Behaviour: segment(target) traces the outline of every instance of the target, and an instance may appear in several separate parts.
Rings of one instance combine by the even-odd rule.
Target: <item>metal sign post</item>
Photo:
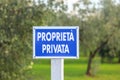
[[[64,59],[51,59],[51,80],[64,80]]]

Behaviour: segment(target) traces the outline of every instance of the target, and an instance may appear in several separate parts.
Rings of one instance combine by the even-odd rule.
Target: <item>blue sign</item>
[[[45,26],[34,26],[33,29],[33,58],[79,58],[79,27],[77,26],[58,26],[60,27],[56,26],[52,27],[52,26],[47,27]]]

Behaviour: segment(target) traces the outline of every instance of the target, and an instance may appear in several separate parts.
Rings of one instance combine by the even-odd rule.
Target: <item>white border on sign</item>
[[[79,59],[79,26],[33,26],[33,59],[47,59],[58,58],[62,58],[65,59],[63,58],[68,59]],[[76,41],[77,45],[77,56],[67,56],[69,57],[61,56],[43,56],[45,57],[41,56],[35,56],[35,29],[76,29],[77,33],[76,31],[77,39]]]

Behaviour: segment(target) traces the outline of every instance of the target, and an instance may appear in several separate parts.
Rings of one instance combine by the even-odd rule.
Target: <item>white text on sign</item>
[[[74,36],[72,32],[73,31],[69,32],[45,32],[47,33],[43,32],[38,32],[37,35],[37,41],[45,41],[43,42],[48,41],[46,42],[51,41],[59,41],[57,42],[64,41],[74,41]],[[42,53],[67,53],[67,55],[70,51],[69,50],[69,46],[66,44],[42,44]]]
[[[51,32],[53,33],[47,32],[48,33],[42,32],[38,32],[37,35],[37,40],[38,42],[41,38],[42,41],[55,41],[53,40],[60,41],[74,41],[74,36],[72,32]]]

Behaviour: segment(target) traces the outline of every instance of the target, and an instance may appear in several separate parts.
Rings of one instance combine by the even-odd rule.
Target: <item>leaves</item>
[[[22,0],[22,2],[15,0],[4,0],[0,5],[0,40],[0,75],[0,80],[21,80],[25,78],[26,77],[23,77],[25,72],[24,72],[26,68],[30,63],[32,58],[32,47],[31,49],[32,43],[32,26],[35,25],[42,25],[42,21],[43,21],[41,16],[43,15],[43,11],[39,9],[36,9],[36,6],[32,6],[26,5],[26,0]]]

